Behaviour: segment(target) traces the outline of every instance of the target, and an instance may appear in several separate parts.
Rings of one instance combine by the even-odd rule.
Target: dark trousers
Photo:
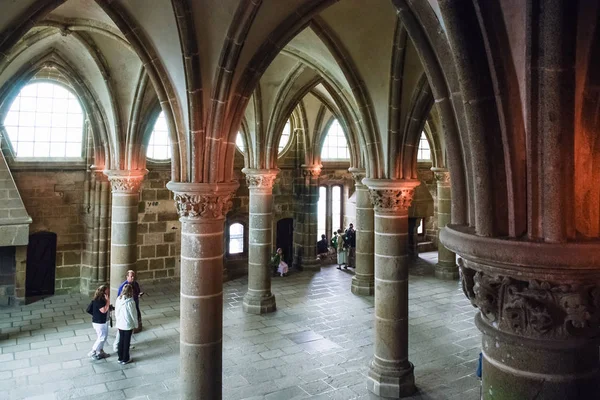
[[[130,347],[131,338],[132,336],[133,330],[123,330],[119,329],[118,357],[118,361],[129,361],[130,357],[129,351]]]

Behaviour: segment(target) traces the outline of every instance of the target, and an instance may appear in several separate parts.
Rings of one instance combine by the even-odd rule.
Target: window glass
[[[333,186],[332,189],[332,201],[331,205],[332,211],[332,230],[335,231],[342,228],[341,213],[341,186]]]
[[[419,142],[418,152],[417,159],[419,161],[431,161],[431,153],[429,143],[424,132],[422,132]]]
[[[83,154],[84,113],[80,103],[74,93],[60,85],[49,82],[42,82],[38,83],[30,83],[23,88],[11,105],[4,120],[4,125],[16,158],[32,158],[55,159],[82,158]]]
[[[323,144],[321,156],[322,160],[348,160],[350,157],[346,138],[343,130],[337,119],[331,123]]]
[[[237,136],[236,137],[236,145],[241,152],[244,153],[245,151],[245,147],[243,138],[241,132],[238,132]]]
[[[157,118],[148,144],[147,153],[148,158],[156,160],[171,160],[171,150],[170,141],[167,123],[162,110]]]
[[[229,231],[229,254],[238,254],[243,253],[244,249],[244,228],[242,224],[238,223],[230,224]]]
[[[319,189],[318,212],[318,229],[317,227],[318,235],[319,240],[322,234],[327,235],[326,220],[327,191],[327,187],[321,186]]]
[[[291,135],[291,125],[289,120],[288,120],[285,125],[279,142],[278,149],[278,154],[281,154],[286,147],[290,139]]]

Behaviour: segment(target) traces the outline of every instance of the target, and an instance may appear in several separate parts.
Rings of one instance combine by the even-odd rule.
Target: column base
[[[351,292],[356,295],[363,296],[370,296],[374,294],[374,276],[371,280],[367,280],[359,278],[355,275],[352,279]]]
[[[260,297],[251,295],[247,292],[243,299],[243,311],[250,314],[264,314],[276,311],[276,301],[275,296],[271,294],[265,297],[261,296]]]
[[[307,259],[306,258],[300,266],[301,271],[308,271],[319,272],[321,269],[321,264],[320,260],[316,259],[311,260]]]
[[[459,277],[459,270],[458,266],[454,263],[450,263],[438,262],[435,266],[435,277],[439,279],[446,280],[457,280]]]
[[[417,390],[414,381],[414,367],[412,363],[408,362],[408,367],[404,369],[400,368],[393,368],[387,369],[376,365],[375,361],[372,361],[368,372],[367,389],[375,395],[385,398],[391,398],[396,399],[413,395]]]

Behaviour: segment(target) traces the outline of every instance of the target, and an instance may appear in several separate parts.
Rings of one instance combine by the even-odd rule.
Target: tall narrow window
[[[327,188],[322,185],[319,189],[318,212],[318,226],[317,228],[318,236],[317,240],[319,240],[322,234],[328,235],[326,224],[327,195]]]
[[[417,158],[418,161],[431,161],[431,153],[429,143],[424,132],[422,132],[419,142],[419,144]]]
[[[230,224],[229,231],[229,254],[238,254],[243,253],[244,249],[244,228],[242,224],[238,223]]]
[[[147,157],[156,160],[167,160],[171,159],[171,149],[168,129],[164,113],[161,111],[155,123],[149,142],[147,152]]]
[[[336,231],[342,228],[341,199],[341,186],[333,186],[332,189],[331,210],[332,208],[332,230]]]
[[[284,151],[288,144],[291,136],[291,125],[289,120],[288,120],[285,125],[283,130],[281,136],[278,146],[278,154],[280,154]]]
[[[235,142],[238,149],[243,153],[245,152],[245,147],[244,140],[242,136],[241,132],[238,132],[236,138],[236,142]]]
[[[3,122],[5,127],[16,158],[66,159],[83,157],[83,139],[84,113],[80,103],[75,94],[61,85],[49,82],[31,83],[23,88],[11,105]]]
[[[343,130],[337,119],[331,123],[322,147],[322,152],[321,156],[322,160],[348,160],[350,157],[346,138]]]

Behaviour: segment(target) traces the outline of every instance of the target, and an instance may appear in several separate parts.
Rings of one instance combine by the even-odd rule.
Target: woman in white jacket
[[[133,331],[138,325],[137,313],[135,303],[133,299],[133,287],[127,283],[123,288],[121,295],[117,299],[115,308],[116,318],[116,326],[119,332],[118,357],[119,363],[124,365],[133,361],[130,357],[129,352],[130,344]]]

